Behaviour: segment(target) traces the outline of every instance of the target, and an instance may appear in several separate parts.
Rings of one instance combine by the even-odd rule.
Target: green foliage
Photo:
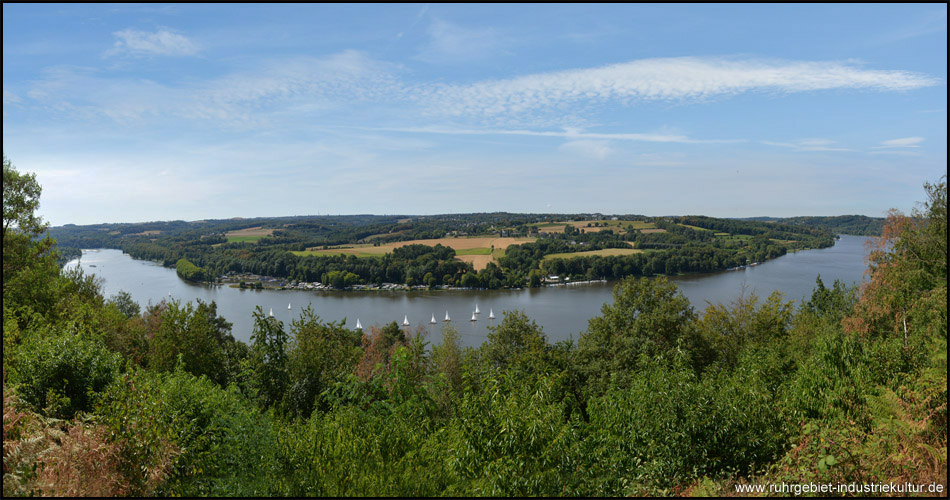
[[[595,494],[611,496],[654,492],[668,495],[672,486],[704,476],[718,477],[734,474],[747,474],[761,469],[782,452],[786,439],[783,423],[772,399],[752,368],[741,367],[733,373],[698,378],[691,366],[691,358],[684,352],[678,350],[652,359],[641,356],[640,369],[625,389],[613,388],[603,397],[592,400],[589,407],[591,436],[583,446],[588,470],[583,472]]]
[[[199,282],[207,280],[213,277],[202,268],[195,265],[185,258],[180,258],[176,264],[176,270],[179,277],[188,281]]]
[[[752,344],[760,345],[786,341],[794,310],[791,302],[783,302],[781,292],[774,292],[759,306],[758,299],[754,293],[737,298],[729,307],[721,305],[709,305],[702,318],[697,323],[704,341],[700,344],[706,349],[701,358],[705,358],[702,364],[715,363],[722,368],[731,369],[735,367],[741,350]]]
[[[268,419],[254,410],[234,386],[224,390],[205,377],[199,378],[185,372],[180,365],[173,373],[157,374],[135,369],[107,392],[97,411],[99,421],[109,429],[113,440],[121,445],[124,472],[133,486],[131,495],[192,496],[264,496],[269,488],[268,472],[273,463],[274,438]]]
[[[504,311],[502,321],[496,326],[489,326],[488,341],[484,346],[485,358],[492,367],[501,369],[514,368],[525,374],[536,374],[545,371],[548,345],[541,327],[525,315],[523,311]]]
[[[287,354],[288,335],[285,331],[283,323],[272,316],[265,316],[261,307],[257,306],[253,314],[255,322],[252,337],[251,355],[248,362],[252,365],[254,376],[253,382],[258,392],[259,400],[264,408],[275,406],[282,401],[288,387]]]
[[[125,316],[130,319],[139,316],[141,311],[140,306],[134,301],[129,293],[124,291],[120,291],[109,299],[108,303],[113,305]]]
[[[450,495],[496,496],[559,496],[578,493],[571,491],[579,460],[574,446],[579,437],[574,423],[562,421],[563,405],[555,396],[554,379],[542,376],[534,383],[527,383],[510,372],[491,375],[482,381],[483,390],[473,393],[466,393],[458,404],[457,415],[450,423],[446,438],[453,452],[447,463],[448,470],[460,479],[446,493]]]
[[[381,414],[365,411],[355,406],[343,406],[330,413],[314,413],[309,420],[282,426],[279,435],[278,459],[279,469],[273,480],[275,489],[271,494],[296,497],[325,496],[391,496],[422,497],[442,495],[455,480],[442,466],[453,452],[445,446],[443,431],[434,431],[427,420],[409,417],[397,409],[394,413]]]
[[[614,302],[603,306],[600,316],[591,319],[586,333],[582,334],[578,343],[577,360],[588,380],[589,394],[603,394],[610,385],[625,386],[631,375],[639,369],[638,365],[641,355],[650,357],[667,352],[682,339],[689,351],[698,357],[701,350],[702,339],[695,330],[694,321],[695,315],[688,299],[678,292],[676,286],[665,279],[626,278],[613,289]]]
[[[360,335],[352,330],[344,327],[343,323],[322,323],[308,305],[301,313],[299,319],[293,321],[291,325],[292,340],[288,347],[287,357],[288,389],[285,400],[285,409],[292,415],[308,417],[315,408],[326,409],[326,405],[320,404],[319,395],[335,384],[345,379],[347,374],[352,372],[360,356]]]
[[[826,288],[819,274],[816,280],[816,287],[811,297],[804,305],[804,310],[819,317],[829,316],[834,321],[839,321],[852,311],[857,300],[857,290],[853,287],[847,287],[838,280],[834,281],[832,289]]]
[[[432,360],[436,373],[444,375],[453,391],[457,393],[462,390],[463,386],[462,349],[460,342],[458,329],[450,323],[443,323],[441,331],[442,341],[440,345],[434,347],[432,353]]]
[[[231,324],[216,316],[216,307],[213,302],[210,306],[198,300],[198,306],[188,303],[183,305],[174,299],[161,311],[160,324],[151,342],[149,354],[149,367],[161,371],[170,371],[174,369],[180,355],[184,365],[184,369],[197,376],[205,375],[220,385],[225,385],[230,381],[225,343],[234,342],[229,332]]]
[[[101,340],[91,333],[81,321],[75,320],[50,328],[27,332],[22,344],[16,348],[8,381],[16,385],[16,389],[23,399],[45,415],[58,418],[71,418],[78,412],[87,412],[91,410],[98,394],[108,386],[116,376],[121,365],[121,357],[106,349]]]

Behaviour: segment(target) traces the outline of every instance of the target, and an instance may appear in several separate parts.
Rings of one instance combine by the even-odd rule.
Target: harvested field
[[[663,233],[668,232],[664,229],[641,229],[640,232],[645,234],[656,233]]]
[[[571,258],[597,255],[601,256],[622,255],[630,255],[638,253],[643,253],[643,250],[638,249],[616,248],[609,248],[605,249],[579,252],[551,254],[544,256],[544,260],[559,258],[569,259]]]
[[[465,262],[470,262],[473,266],[476,271],[479,271],[487,267],[487,264],[493,260],[492,255],[477,255],[472,254],[466,255],[457,256],[456,259]]]
[[[678,225],[692,229],[700,231],[713,231],[713,230],[696,226],[684,224],[678,224]]]
[[[224,235],[228,238],[228,242],[255,242],[263,237],[272,235],[275,229],[262,229],[259,225],[258,227],[248,228],[240,230],[228,232]]]
[[[476,270],[484,268],[487,264],[493,260],[492,246],[496,256],[510,245],[533,242],[536,238],[488,237],[460,237],[458,238],[446,238],[414,240],[390,243],[377,246],[370,244],[362,244],[346,245],[325,249],[318,247],[311,248],[304,251],[294,251],[295,255],[304,256],[337,255],[342,254],[347,255],[352,254],[358,257],[375,256],[390,253],[396,248],[414,244],[421,244],[432,246],[439,244],[455,249],[457,253],[457,259],[468,262],[472,262]]]

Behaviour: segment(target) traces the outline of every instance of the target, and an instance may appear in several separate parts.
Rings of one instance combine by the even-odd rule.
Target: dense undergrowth
[[[361,335],[306,311],[288,326],[257,310],[251,346],[234,340],[214,304],[161,303],[141,310],[125,294],[105,299],[93,277],[58,270],[53,242],[36,240],[43,224],[32,218],[31,197],[7,197],[8,188],[32,182],[4,161],[3,336],[3,495],[184,496],[494,496],[735,495],[736,486],[775,483],[947,483],[946,181],[926,186],[928,201],[912,215],[890,214],[882,244],[870,255],[868,283],[860,290],[818,281],[810,301],[796,305],[775,294],[761,301],[752,295],[698,314],[665,279],[625,279],[577,342],[549,343],[542,329],[521,312],[507,312],[481,348],[462,348],[452,327],[445,327],[442,344],[427,347],[422,331],[401,330],[395,323]]]

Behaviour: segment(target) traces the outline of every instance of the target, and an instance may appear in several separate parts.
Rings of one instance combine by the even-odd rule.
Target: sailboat
[[[446,311],[445,320],[443,321],[449,322],[451,321],[448,311]]]
[[[435,318],[433,313],[430,322],[430,324],[436,324],[437,322]]]
[[[291,310],[291,305],[289,302],[288,307],[288,308],[286,309]]]
[[[477,302],[475,306],[474,314],[480,314],[479,307],[478,309]]]
[[[269,316],[272,317],[274,317],[273,310],[274,309],[270,308]]]
[[[471,321],[477,321],[476,314],[474,311],[472,317],[470,320]]]
[[[355,329],[357,330],[361,330],[362,328],[359,318],[357,320]]]
[[[490,312],[489,317],[490,319],[494,319],[495,317],[494,313],[493,315],[493,311],[490,307]]]
[[[169,290],[168,296],[172,297],[170,296],[172,296],[172,292],[170,291]]]
[[[408,320],[408,316],[406,315],[402,324],[402,326],[409,326],[410,324]]]

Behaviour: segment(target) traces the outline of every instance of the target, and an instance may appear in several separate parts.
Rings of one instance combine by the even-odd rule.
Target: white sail
[[[448,311],[446,311],[445,320],[443,321],[449,322],[451,321]]]
[[[289,302],[288,307],[288,308],[286,309],[291,310],[291,305]]]
[[[402,324],[404,326],[409,326],[410,324],[408,320],[408,316],[406,315]]]
[[[480,314],[480,313],[479,309],[476,302],[474,313],[476,314]]]
[[[168,296],[172,296],[172,293],[173,292],[169,291]]]
[[[489,317],[490,319],[494,319],[495,317],[494,313],[493,315],[493,311],[490,307],[490,312]]]
[[[433,313],[430,322],[430,324],[436,324],[437,322],[434,316],[434,314]]]
[[[274,316],[273,311],[273,310],[274,309],[270,308],[269,316],[272,317]]]
[[[470,320],[471,321],[477,321],[476,314],[474,311],[472,317]]]
[[[356,324],[356,328],[357,330],[361,330],[362,328],[359,318],[358,317]]]

